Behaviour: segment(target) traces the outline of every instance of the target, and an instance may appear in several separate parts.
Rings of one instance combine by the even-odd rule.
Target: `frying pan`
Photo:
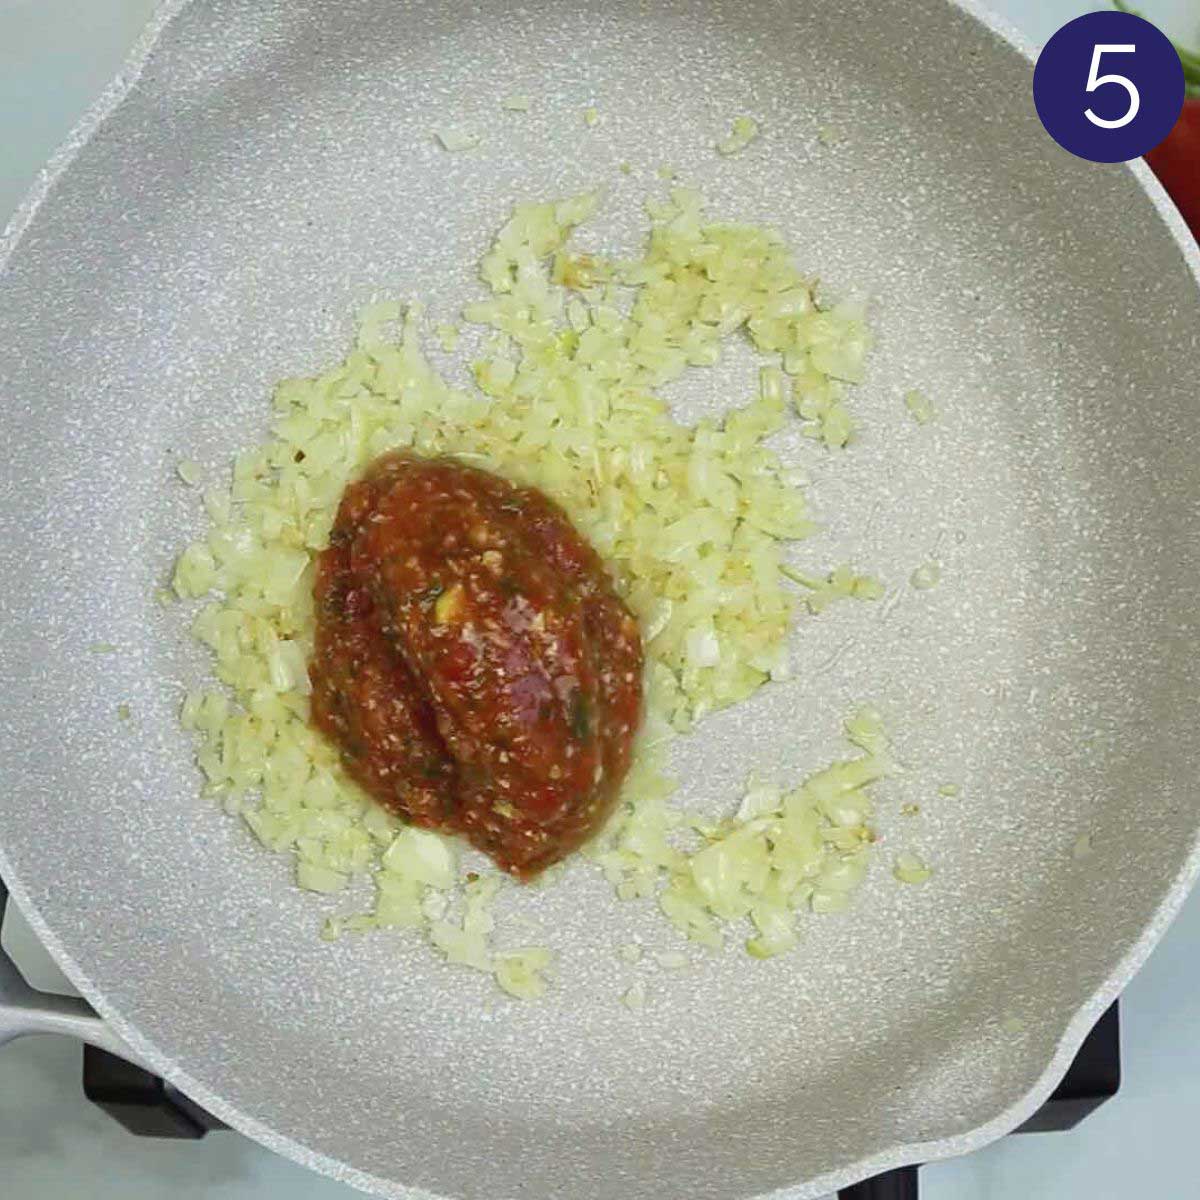
[[[0,290],[3,598],[0,871],[40,936],[101,1017],[38,1011],[9,987],[2,1036],[64,1022],[143,1061],[233,1126],[303,1163],[385,1196],[810,1197],[886,1167],[968,1151],[1014,1127],[1046,1098],[1086,1032],[1161,936],[1197,872],[1197,689],[1200,409],[1189,383],[1200,351],[1200,259],[1162,193],[1141,167],[1093,167],[1055,148],[1032,115],[1029,51],[973,6],[941,0],[709,0],[413,4],[368,0],[219,0],[166,6],[126,72],[52,165],[7,238]],[[808,921],[797,952],[766,963],[696,951],[688,971],[657,974],[619,962],[612,949],[634,938],[667,948],[674,934],[648,906],[615,904],[598,874],[577,862],[560,885],[508,899],[560,954],[559,983],[544,1003],[491,1003],[491,982],[446,966],[401,934],[325,944],[313,936],[327,903],[291,887],[289,869],[199,795],[177,704],[208,667],[186,635],[186,617],[151,600],[177,549],[202,527],[196,498],[172,476],[181,453],[212,476],[264,430],[269,385],[340,357],[358,305],[376,296],[425,297],[445,320],[474,292],[473,264],[512,201],[607,185],[604,213],[587,232],[595,245],[633,245],[661,163],[701,188],[718,216],[776,224],[829,289],[869,295],[879,344],[857,401],[862,441],[841,457],[797,448],[825,531],[802,549],[815,564],[854,560],[891,583],[898,599],[801,622],[794,636],[795,674],[679,741],[676,768],[688,802],[726,810],[752,767],[794,780],[835,753],[840,716],[862,699],[882,708],[908,770],[881,793],[885,849],[853,913]],[[754,371],[747,352],[668,397],[688,417],[745,397]],[[886,853],[912,844],[938,869],[930,885],[905,889],[889,877]],[[741,156],[723,160],[711,147],[743,111],[760,119],[765,135]],[[935,400],[940,421],[919,429],[898,399],[912,385]],[[475,128],[479,148],[448,155],[429,136],[445,124]],[[905,584],[916,565],[938,559],[944,583],[921,594]],[[649,990],[641,1013],[617,1002],[639,969]],[[533,95],[529,114],[503,113],[500,96]]]

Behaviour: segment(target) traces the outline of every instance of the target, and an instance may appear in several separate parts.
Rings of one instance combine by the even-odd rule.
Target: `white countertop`
[[[1200,1094],[1200,898],[1196,894],[1123,999],[1124,1082],[1120,1093],[1072,1133],[1009,1137],[970,1157],[929,1166],[922,1173],[923,1200],[1185,1200],[1199,1194],[1194,1138]],[[0,1195],[6,1200],[197,1200],[344,1200],[360,1194],[294,1166],[234,1133],[213,1133],[200,1142],[135,1139],[83,1098],[78,1044],[49,1037],[13,1043],[0,1052]],[[0,224],[6,220],[45,159],[111,77],[155,6],[155,0],[0,0]],[[1066,0],[991,0],[993,6],[1039,44],[1067,19],[1102,5]],[[1199,0],[1142,0],[1142,10],[1169,32],[1200,44]]]

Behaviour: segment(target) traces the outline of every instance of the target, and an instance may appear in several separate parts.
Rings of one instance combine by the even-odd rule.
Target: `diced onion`
[[[929,880],[932,876],[932,870],[916,855],[910,852],[901,852],[896,857],[893,873],[896,879],[905,884],[921,884]]]
[[[440,128],[434,131],[436,139],[447,152],[460,152],[472,149],[479,145],[480,139],[478,135],[465,130],[452,128]]]
[[[637,981],[624,994],[622,998],[625,1005],[632,1010],[639,1011],[645,1007],[647,997],[644,983]]]
[[[453,845],[450,840],[431,831],[408,826],[399,832],[388,849],[382,854],[381,865],[386,870],[401,873],[421,884],[443,890],[452,886],[455,880],[457,868]]]
[[[188,459],[181,459],[177,464],[176,470],[179,477],[184,483],[190,486],[196,486],[202,479],[202,470],[198,464]]]
[[[296,881],[301,888],[321,893],[334,893],[343,889],[349,880],[345,874],[317,864],[301,860],[297,864]]]
[[[543,995],[547,988],[545,973],[553,958],[548,950],[539,947],[498,953],[495,960],[495,974],[497,982],[504,991],[517,998],[527,1000],[536,999]]]
[[[912,418],[920,425],[927,424],[935,418],[936,414],[932,404],[922,391],[914,389],[905,393],[904,400],[905,405]]]
[[[941,578],[941,569],[938,563],[931,561],[919,566],[913,571],[910,580],[911,586],[918,590],[928,590],[937,586]]]
[[[783,575],[809,589],[804,602],[812,614],[819,614],[836,601],[849,598],[872,601],[882,598],[886,591],[884,585],[874,577],[857,574],[847,565],[839,566],[825,578],[812,577],[785,564],[780,569]]]
[[[739,153],[759,136],[759,128],[757,123],[753,118],[743,115],[734,119],[731,125],[730,133],[716,144],[716,148],[720,154],[727,156]]]
[[[544,991],[547,950],[499,951],[492,945],[497,874],[461,883],[454,840],[400,824],[361,793],[309,721],[307,665],[313,640],[312,579],[345,485],[382,451],[403,446],[425,455],[454,454],[554,497],[607,561],[642,630],[647,650],[645,719],[617,817],[587,852],[622,899],[653,897],[674,928],[705,947],[721,947],[730,921],[750,921],[754,955],[771,956],[792,945],[795,911],[840,905],[863,873],[871,809],[864,789],[888,770],[883,732],[869,720],[857,743],[864,754],[789,792],[758,785],[700,847],[682,848],[685,819],[671,804],[666,759],[672,737],[787,673],[786,641],[795,601],[781,562],[785,543],[816,532],[802,491],[803,473],[785,467],[767,441],[786,426],[791,399],[808,429],[832,447],[850,441],[849,389],[862,378],[870,341],[861,304],[820,305],[778,234],[764,228],[708,221],[698,192],[680,187],[647,205],[653,225],[645,254],[628,262],[567,250],[572,232],[596,210],[596,192],[516,206],[479,264],[486,295],[463,312],[487,333],[473,366],[477,389],[454,388],[439,377],[422,351],[423,310],[386,300],[364,309],[356,344],[344,361],[315,377],[283,380],[274,391],[271,440],[236,457],[231,487],[204,493],[209,532],[177,559],[171,587],[182,598],[208,597],[193,618],[192,634],[213,652],[218,687],[189,691],[180,718],[196,736],[204,786],[270,850],[293,852],[300,886],[330,894],[371,873],[375,907],[325,926],[328,935],[390,927],[422,929],[446,960],[491,974],[505,992],[527,999]],[[728,339],[743,331],[767,361],[746,403],[689,427],[675,418],[660,393],[688,371],[717,362]],[[882,586],[841,567],[805,583],[813,612],[836,598],[875,599]],[[479,143],[472,132],[438,129],[445,150],[468,150]],[[744,146],[759,132],[751,119],[739,117],[730,136]],[[437,328],[444,353],[457,350],[457,327]]]

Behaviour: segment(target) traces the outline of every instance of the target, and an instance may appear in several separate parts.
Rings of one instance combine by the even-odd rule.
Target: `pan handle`
[[[842,1189],[839,1194],[839,1200],[918,1200],[918,1167],[914,1165],[899,1168]]]
[[[68,1036],[100,1048],[138,1065],[144,1064],[83,998],[38,992],[27,983],[0,945],[0,1046],[19,1037],[34,1034],[58,1034]],[[0,923],[8,900],[8,891],[0,878]]]

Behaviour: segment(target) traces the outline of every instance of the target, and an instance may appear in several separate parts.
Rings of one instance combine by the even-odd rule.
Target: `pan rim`
[[[960,1156],[980,1149],[1025,1122],[1050,1096],[1091,1029],[1143,965],[1179,911],[1200,874],[1200,830],[1186,858],[1142,933],[1065,1025],[1043,1070],[1022,1095],[986,1122],[961,1133],[917,1143],[898,1143],[816,1178],[760,1195],[759,1200],[803,1200],[837,1191],[854,1182],[898,1167]],[[36,935],[73,984],[134,1053],[167,1080],[228,1125],[275,1152],[317,1172],[367,1192],[410,1200],[450,1200],[439,1194],[386,1179],[314,1149],[258,1121],[186,1073],[114,1007],[67,950],[36,907],[0,843],[0,869],[12,897]],[[0,235],[0,276],[57,182],[138,82],[165,30],[193,0],[161,0],[116,75],[51,156]],[[1125,164],[1172,236],[1200,294],[1200,247],[1161,184],[1141,159]],[[945,0],[1022,56],[1031,66],[1037,61],[1038,47],[1010,22],[976,0]]]

